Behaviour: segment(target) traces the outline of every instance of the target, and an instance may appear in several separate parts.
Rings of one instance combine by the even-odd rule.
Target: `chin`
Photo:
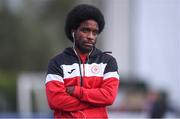
[[[92,49],[94,47],[90,47],[88,48],[83,48],[80,50],[84,53],[89,53]]]

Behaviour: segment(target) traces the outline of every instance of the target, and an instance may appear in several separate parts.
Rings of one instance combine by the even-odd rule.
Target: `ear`
[[[75,37],[75,30],[71,30],[72,36],[74,40]]]
[[[72,36],[74,40],[74,32],[72,32]]]

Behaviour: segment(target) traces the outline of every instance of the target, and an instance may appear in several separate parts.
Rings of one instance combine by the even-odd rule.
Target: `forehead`
[[[98,23],[94,20],[86,20],[82,22],[81,22],[79,27],[91,27],[97,29],[99,29]]]

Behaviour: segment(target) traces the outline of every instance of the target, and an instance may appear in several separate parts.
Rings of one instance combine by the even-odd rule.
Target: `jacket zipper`
[[[87,63],[89,62],[89,57],[92,51],[89,53],[88,57],[86,62],[84,63],[82,63],[80,58],[75,49],[73,49],[75,53],[78,58],[79,64],[80,78],[80,85],[82,88],[83,84],[83,79],[82,75],[81,64],[83,64],[83,76],[85,76],[85,63]]]
[[[82,62],[79,57],[80,64],[84,65],[83,66],[83,73],[84,74],[80,73],[81,78],[80,82],[81,80],[81,86],[83,86],[83,78],[85,75],[85,63],[86,65],[89,61],[89,55],[86,62]],[[81,67],[79,68],[81,69]],[[81,72],[81,70],[79,71]]]
[[[83,86],[83,80],[81,68],[81,61],[78,57],[79,62],[79,66],[80,76],[80,86]]]
[[[83,62],[83,76],[85,76],[85,64]]]

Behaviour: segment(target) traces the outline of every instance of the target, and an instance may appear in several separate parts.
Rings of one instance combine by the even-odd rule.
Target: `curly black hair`
[[[104,17],[100,10],[94,6],[85,4],[80,4],[82,5],[79,5],[73,8],[67,15],[65,25],[65,32],[67,37],[72,41],[73,41],[72,33],[71,33],[74,28],[74,30],[77,29],[79,27],[80,23],[86,20],[91,19],[95,20],[98,24],[99,29],[99,33],[101,33],[104,28],[105,22]]]

